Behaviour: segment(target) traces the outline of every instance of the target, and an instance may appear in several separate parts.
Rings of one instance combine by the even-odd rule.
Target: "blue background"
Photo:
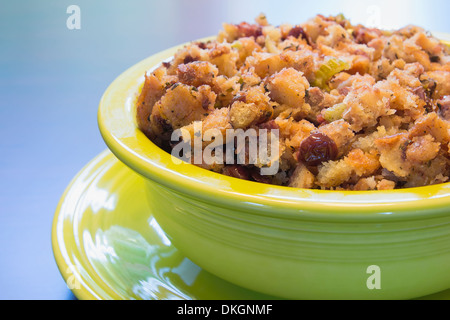
[[[261,12],[265,13],[272,24],[303,22],[318,13],[328,15],[342,12],[354,23],[373,24],[385,28],[397,28],[409,24],[417,24],[429,30],[450,33],[449,13],[450,2],[442,0],[414,1],[362,1],[307,1],[205,0],[127,1],[73,0],[11,1],[1,0],[0,5],[0,300],[19,299],[74,299],[59,272],[51,249],[51,225],[56,206],[65,188],[76,173],[91,159],[106,148],[97,129],[96,115],[98,103],[103,92],[111,81],[127,68],[148,56],[174,45],[215,34],[220,30],[222,22],[252,21]],[[70,30],[66,27],[67,7],[74,4],[81,8],[81,30]]]

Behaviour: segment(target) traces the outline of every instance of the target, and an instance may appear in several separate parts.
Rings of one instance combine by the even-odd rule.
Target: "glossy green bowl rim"
[[[214,205],[229,207],[265,216],[298,220],[323,220],[337,222],[352,220],[369,222],[374,221],[392,221],[441,217],[450,216],[450,183],[417,188],[385,191],[330,191],[297,189],[263,184],[229,177],[212,172],[187,163],[174,164],[170,155],[154,144],[137,128],[133,103],[142,84],[143,74],[169,57],[186,44],[182,44],[154,55],[138,63],[127,70],[112,82],[105,92],[100,102],[98,113],[98,123],[101,134],[108,147],[122,162],[141,175],[179,194]],[[450,39],[448,34],[445,39]]]

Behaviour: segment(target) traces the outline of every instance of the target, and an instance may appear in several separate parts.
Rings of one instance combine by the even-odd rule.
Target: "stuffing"
[[[189,85],[193,86],[198,87],[202,85],[207,85],[211,86],[213,84],[213,80],[217,77],[219,72],[217,67],[209,62],[201,61],[196,61],[191,63],[183,64],[179,65],[177,69],[177,75],[180,82]]]
[[[290,106],[294,109],[299,109],[303,112],[305,116],[309,113],[308,105],[304,103],[305,90],[309,88],[309,83],[300,71],[298,71],[292,68],[287,68],[269,77],[267,81],[267,88],[270,92],[269,96],[273,101]]]
[[[296,188],[300,188],[309,189],[313,187],[315,178],[314,174],[309,171],[305,165],[299,164],[295,169],[290,178],[289,185],[291,187]]]
[[[239,100],[235,101],[230,108],[230,121],[234,129],[243,129],[260,123],[267,122],[272,117],[273,109],[269,103],[270,99],[262,87],[252,87],[242,93]]]
[[[422,28],[410,25],[395,31],[386,31],[353,24],[342,15],[328,17],[319,14],[303,23],[271,25],[262,13],[252,23],[244,22],[237,24],[225,23],[215,40],[193,42],[178,50],[171,61],[164,62],[150,73],[144,74],[142,86],[136,100],[136,119],[139,129],[158,146],[170,152],[182,141],[171,141],[175,130],[182,130],[182,139],[201,140],[202,151],[212,156],[208,158],[187,157],[192,163],[205,169],[236,178],[303,189],[370,191],[417,187],[448,182],[450,175],[450,58],[448,47]],[[226,148],[232,146],[232,152],[225,157],[222,153],[211,153],[211,145]],[[243,139],[237,136],[236,132],[244,133]],[[266,170],[276,163],[274,170]],[[235,147],[239,141],[246,144]],[[252,154],[254,146],[259,153]]]

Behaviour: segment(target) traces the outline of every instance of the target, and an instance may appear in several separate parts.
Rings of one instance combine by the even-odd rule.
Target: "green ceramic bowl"
[[[316,191],[273,186],[223,176],[186,163],[175,163],[171,156],[149,141],[136,125],[134,103],[144,79],[145,72],[173,55],[178,48],[172,48],[144,60],[123,73],[109,86],[101,100],[98,117],[100,131],[110,150],[125,164],[146,179],[146,193],[149,199],[149,208],[174,245],[195,263],[210,272],[235,284],[264,293],[290,299],[410,299],[434,293],[450,288],[450,184],[446,184],[406,190],[366,192]]]

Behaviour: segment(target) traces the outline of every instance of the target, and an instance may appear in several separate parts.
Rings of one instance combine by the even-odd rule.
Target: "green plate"
[[[109,151],[105,151],[92,160],[73,180],[66,190],[58,205],[53,224],[52,239],[55,258],[61,273],[76,297],[80,299],[159,299],[202,299],[272,299],[274,298],[241,288],[222,280],[203,270],[184,256],[172,245],[150,213],[146,202],[138,199],[145,199],[143,179],[117,160]]]
[[[53,222],[52,239],[54,255],[60,271],[68,286],[78,299],[123,300],[141,299],[160,300],[170,299],[185,300],[273,300],[278,298],[265,295],[242,288],[225,281],[205,271],[193,263],[174,247],[161,229],[149,210],[144,193],[144,180],[124,165],[108,151],[104,151],[96,157],[80,171],[67,188],[58,205]],[[450,300],[450,289],[422,299]]]

